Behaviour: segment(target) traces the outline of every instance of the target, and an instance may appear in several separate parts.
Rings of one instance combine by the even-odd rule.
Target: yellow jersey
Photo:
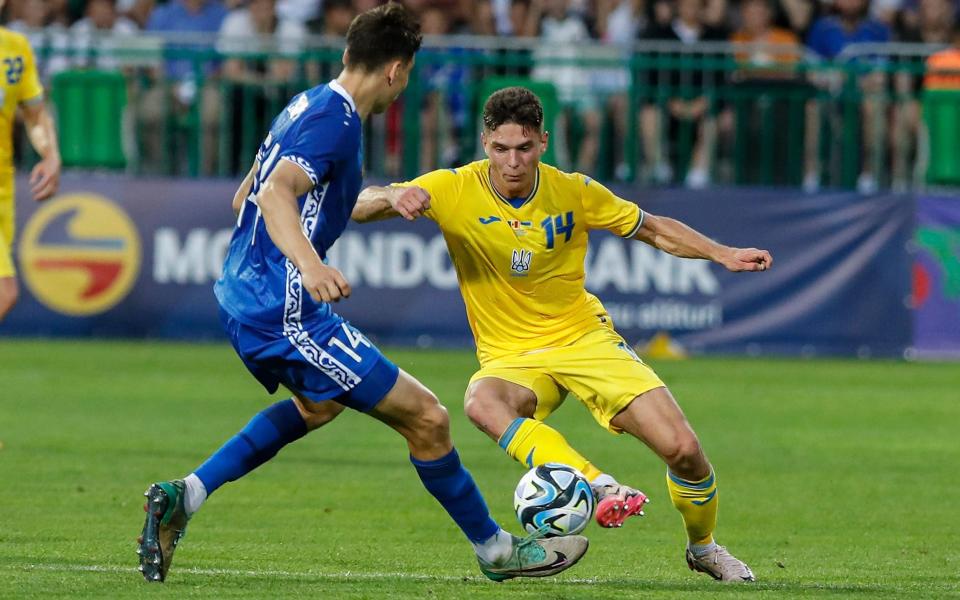
[[[19,104],[42,99],[43,91],[37,72],[34,57],[26,37],[19,33],[0,27],[0,107],[0,173],[0,197],[12,194],[13,160],[13,128],[16,110]]]
[[[481,160],[459,168],[433,171],[401,185],[423,187],[431,196],[431,207],[425,214],[439,225],[454,264],[481,365],[495,358],[568,345],[610,320],[599,300],[585,289],[585,262],[589,230],[605,229],[623,237],[633,237],[643,224],[644,212],[635,204],[617,197],[603,185],[583,175],[563,172],[541,162],[531,194],[527,198],[508,199],[499,194],[490,183],[489,160]]]

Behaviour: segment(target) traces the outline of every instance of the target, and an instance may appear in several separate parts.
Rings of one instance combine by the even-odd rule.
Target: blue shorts
[[[399,375],[399,369],[356,329],[337,315],[309,326],[301,326],[297,331],[281,332],[268,331],[239,322],[221,308],[220,318],[234,348],[247,368],[270,394],[276,392],[280,384],[316,402],[332,399],[355,410],[366,412],[375,407],[395,385]]]

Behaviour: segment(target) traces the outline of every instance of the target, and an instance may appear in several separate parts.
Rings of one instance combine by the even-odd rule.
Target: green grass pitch
[[[557,578],[491,583],[480,576],[469,547],[433,499],[422,490],[399,436],[368,417],[350,413],[286,450],[260,470],[217,491],[192,522],[165,585],[147,585],[136,571],[135,540],[142,523],[142,492],[152,480],[185,475],[270,401],[226,346],[143,343],[1,341],[0,350],[0,598],[289,598],[501,598],[540,599],[758,597],[934,598],[960,596],[960,514],[957,502],[960,441],[960,364],[709,358],[653,364],[685,409],[716,468],[722,497],[718,539],[751,565],[760,582],[749,587],[722,586],[685,568],[681,522],[665,491],[663,465],[637,441],[601,431],[573,398],[549,421],[596,464],[651,495],[648,516],[611,531],[588,527],[592,548],[579,565]],[[469,352],[395,350],[387,354],[434,389],[451,411],[454,440],[489,502],[496,519],[516,532],[510,497],[522,470],[465,420],[461,394],[476,363]]]

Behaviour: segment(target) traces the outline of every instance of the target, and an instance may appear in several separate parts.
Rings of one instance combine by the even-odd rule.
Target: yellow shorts
[[[0,195],[0,278],[7,277],[14,277],[16,273],[12,255],[13,249],[14,227],[14,204],[12,198]]]
[[[640,360],[623,338],[611,328],[605,327],[587,334],[568,346],[542,350],[491,360],[471,377],[470,383],[485,377],[493,377],[505,380],[531,390],[537,395],[537,405],[534,418],[542,421],[561,405],[568,391],[578,397],[590,411],[598,423],[612,433],[619,434],[623,431],[611,425],[610,421],[640,394],[665,385],[652,369]]]

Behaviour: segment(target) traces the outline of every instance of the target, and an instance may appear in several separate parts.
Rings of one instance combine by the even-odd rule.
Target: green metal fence
[[[551,136],[549,160],[566,169],[583,169],[599,177],[651,184],[668,183],[853,187],[866,182],[908,190],[930,184],[960,185],[960,164],[952,164],[960,141],[960,91],[923,91],[924,58],[939,48],[924,46],[854,46],[833,62],[817,61],[799,48],[720,44],[641,43],[630,49],[596,45],[557,49],[530,41],[467,37],[430,38],[419,55],[409,88],[389,113],[373,117],[365,129],[368,174],[410,178],[425,170],[469,161],[481,155],[479,113],[486,96],[500,85],[529,84],[543,97]],[[314,37],[294,51],[257,43],[255,52],[221,52],[214,40],[185,36],[164,39],[141,36],[134,40],[108,39],[80,50],[41,45],[37,50],[40,66],[59,64],[58,73],[46,75],[58,116],[65,163],[68,167],[113,169],[178,176],[234,176],[246,170],[272,118],[295,92],[335,77],[340,68],[341,40]],[[278,62],[287,64],[283,81],[266,76]],[[245,74],[237,80],[224,75],[230,60]],[[171,77],[168,65],[182,61],[180,77]]]

